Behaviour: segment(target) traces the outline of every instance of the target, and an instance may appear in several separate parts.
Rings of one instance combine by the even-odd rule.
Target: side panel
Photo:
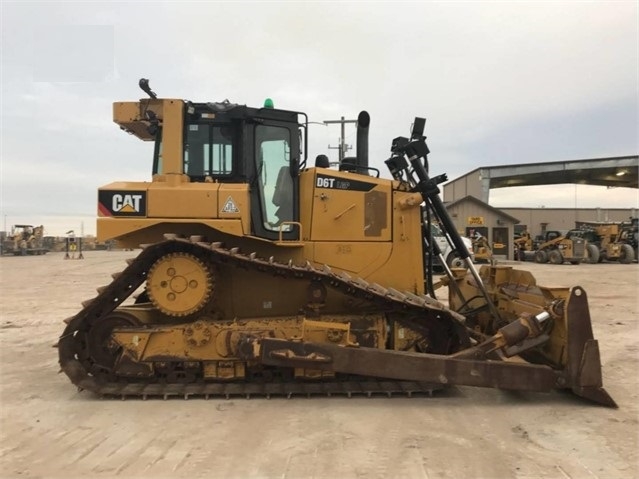
[[[421,222],[421,212],[418,204],[407,208],[399,208],[399,200],[411,194],[392,190],[392,181],[327,169],[315,168],[304,171],[300,176],[301,218],[304,228],[304,240],[313,242],[313,262],[328,265],[333,268],[343,270],[369,281],[412,292],[423,293],[424,289]]]
[[[333,266],[338,266],[339,268],[363,278],[376,271],[389,260],[392,249],[392,243],[338,242],[317,242],[314,246],[314,262],[322,264],[327,264]]]
[[[391,215],[391,181],[355,174],[331,170],[315,169],[310,241],[371,241],[378,242],[391,240],[391,230],[389,222]]]
[[[177,186],[170,186],[162,182],[115,182],[100,188],[98,194],[98,216],[103,217],[110,216],[119,217],[137,216],[153,218],[194,218],[211,219],[215,218],[234,219],[242,219],[248,226],[250,222],[249,197],[249,185],[238,183],[181,183]]]
[[[392,286],[403,291],[409,291],[419,294],[424,294],[423,239],[421,225],[421,210],[418,204],[408,208],[399,207],[400,201],[411,194],[394,190],[392,198],[393,212],[392,220],[393,236],[393,248],[390,260],[381,268],[375,274],[369,281],[374,280],[386,286]]]
[[[196,183],[182,182],[172,187],[166,182],[115,182],[100,188],[98,195],[98,211],[97,232],[100,240],[117,239],[126,242],[128,246],[136,246],[140,243],[159,241],[163,233],[190,234],[204,234],[211,229],[237,236],[244,236],[250,233],[250,213],[248,184]]]
[[[221,184],[213,183],[185,183],[178,187],[165,186],[161,183],[151,183],[148,190],[148,218],[218,218],[218,190]]]
[[[245,235],[250,235],[251,212],[249,194],[249,188],[247,184],[235,183],[220,183],[218,191],[217,211],[216,216],[221,219],[241,219],[243,230]]]

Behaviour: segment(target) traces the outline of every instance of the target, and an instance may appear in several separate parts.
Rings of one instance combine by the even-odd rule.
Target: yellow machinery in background
[[[635,252],[633,248],[630,228],[614,223],[591,223],[581,222],[581,228],[576,230],[571,230],[571,234],[582,238],[586,240],[588,244],[589,262],[594,263],[605,261],[617,261],[623,264],[627,264],[632,263],[635,259]]]
[[[516,259],[520,261],[526,261],[526,252],[534,252],[534,246],[533,239],[528,231],[523,231],[520,235],[515,237],[514,242],[514,248]]]
[[[477,234],[472,240],[473,249],[476,263],[487,263],[494,264],[495,262],[493,256],[492,249],[487,238],[479,234]]]
[[[39,255],[46,254],[49,250],[43,245],[44,231],[43,225],[38,226],[19,224],[21,225],[14,225],[11,232],[2,243],[2,254],[23,255]]]
[[[565,262],[569,262],[572,264],[579,264],[588,258],[587,242],[579,236],[575,235],[568,236],[554,231],[546,232],[546,240],[537,246],[534,254],[534,258],[537,263],[563,264]]]

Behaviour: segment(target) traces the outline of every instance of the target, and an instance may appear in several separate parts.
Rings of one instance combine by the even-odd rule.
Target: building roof
[[[639,155],[628,156],[559,161],[553,162],[518,164],[480,167],[462,176],[465,176],[478,172],[482,180],[489,180],[489,188],[557,184],[585,184],[602,186],[639,188]]]
[[[447,209],[467,201],[473,202],[481,207],[490,211],[495,214],[508,220],[516,224],[521,222],[520,220],[508,214],[501,210],[490,205],[471,195],[468,195],[458,200],[444,204]]]

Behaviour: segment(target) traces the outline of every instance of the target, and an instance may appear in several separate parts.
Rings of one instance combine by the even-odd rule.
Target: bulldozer
[[[345,159],[337,168],[327,168],[326,162],[308,163],[308,118],[304,113],[274,108],[271,99],[258,109],[225,101],[200,103],[180,99],[158,98],[145,78],[138,83],[149,98],[113,104],[113,119],[125,132],[154,145],[151,182],[118,181],[98,188],[97,240],[112,240],[142,251],[66,321],[57,345],[61,369],[77,387],[105,397],[253,397],[327,395],[398,395],[429,394],[444,387],[459,385],[542,392],[565,390],[596,403],[616,408],[615,402],[603,387],[598,343],[593,336],[586,293],[582,287],[548,288],[538,285],[530,273],[507,266],[475,266],[438,193],[446,174],[430,177],[424,118],[415,118],[409,137],[395,137],[385,164],[392,178],[381,178],[368,161],[369,114],[361,111],[357,121],[357,157]],[[467,268],[449,268],[431,234],[430,221],[440,225]],[[446,274],[449,300],[438,300],[433,287],[432,258],[438,256]]]
[[[44,228],[42,225],[38,226],[19,224],[12,227],[11,234],[7,236],[2,245],[2,254],[12,254],[16,256],[37,255],[45,254],[49,251],[44,245]]]
[[[540,263],[562,264],[567,261],[575,265],[580,263],[588,258],[587,242],[581,237],[577,235],[565,235],[557,231],[546,231],[545,240],[538,245],[534,254],[534,258],[535,262]]]

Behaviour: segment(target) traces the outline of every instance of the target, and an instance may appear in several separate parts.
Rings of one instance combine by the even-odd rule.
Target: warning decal
[[[222,209],[222,213],[240,213],[239,209],[236,205],[234,201],[231,196],[229,196],[225,203],[223,208]]]

